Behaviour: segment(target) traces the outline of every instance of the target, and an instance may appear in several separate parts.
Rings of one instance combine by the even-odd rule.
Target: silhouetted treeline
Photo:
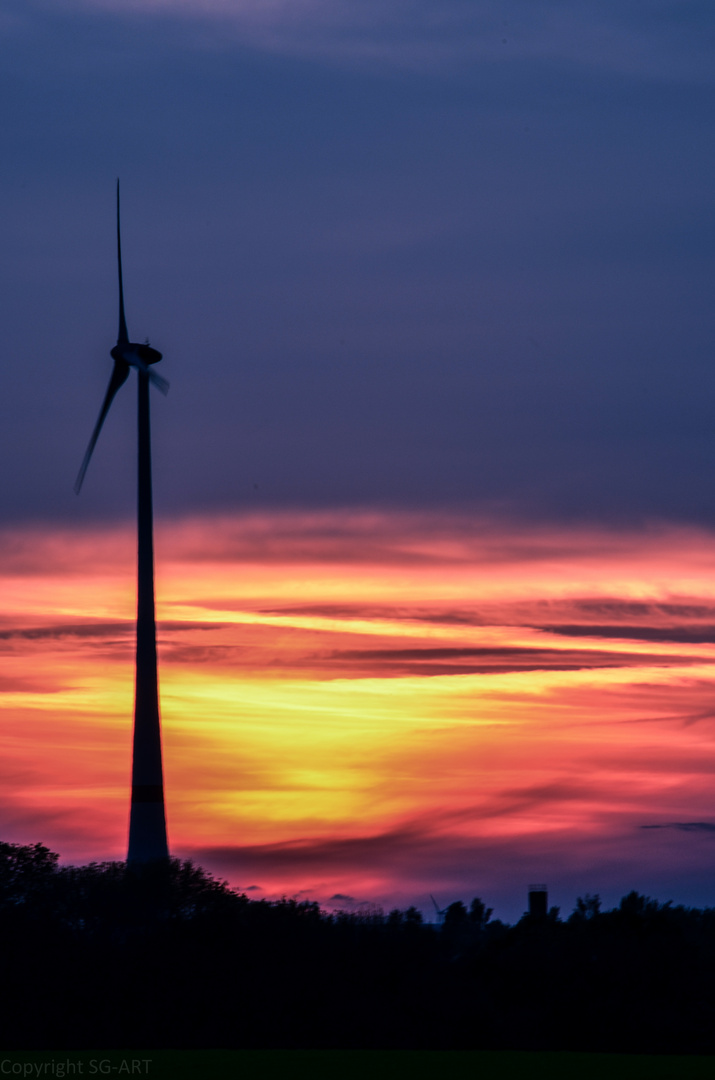
[[[504,1048],[715,1053],[715,909],[698,910],[662,904],[631,892],[614,910],[601,912],[597,897],[580,898],[572,915],[563,921],[555,908],[542,919],[526,916],[511,927],[493,919],[480,899],[449,906],[441,927],[425,924],[417,910],[326,915],[315,903],[250,901],[192,864],[176,862],[135,872],[118,863],[62,868],[46,847],[0,844],[0,961],[2,965],[1,1038],[3,1049],[142,1048]]]

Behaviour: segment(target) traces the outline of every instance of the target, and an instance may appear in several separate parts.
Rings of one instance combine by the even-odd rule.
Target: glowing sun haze
[[[428,904],[430,891],[444,901],[481,894],[506,915],[518,914],[530,879],[549,881],[555,902],[569,906],[577,892],[596,891],[614,899],[630,886],[692,902],[706,902],[715,829],[713,706],[715,643],[715,537],[703,530],[668,527],[627,531],[518,524],[465,515],[337,511],[198,516],[159,524],[157,592],[168,818],[172,851],[190,856],[258,895],[299,894],[340,906],[367,901]],[[68,860],[124,858],[126,839],[133,688],[134,542],[130,527],[9,530],[0,538],[2,590],[2,837],[25,842],[41,839]]]
[[[450,902],[478,895],[509,919],[523,910],[528,882],[546,880],[555,905],[598,890],[611,903],[632,887],[663,899],[712,904],[715,809],[712,702],[715,637],[715,503],[713,493],[715,76],[711,4],[527,0],[3,0],[0,24],[3,352],[0,374],[0,693],[0,840],[49,843],[65,861],[124,857],[127,837],[134,676],[136,401],[130,385],[116,396],[79,500],[71,489],[109,378],[117,321],[115,182],[121,175],[124,284],[130,335],[161,350],[171,394],[152,403],[161,691],[170,847],[260,896],[303,894],[334,905]]]

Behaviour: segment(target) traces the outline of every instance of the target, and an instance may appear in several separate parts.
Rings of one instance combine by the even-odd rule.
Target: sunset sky
[[[506,919],[521,914],[529,881],[544,881],[565,912],[586,891],[613,903],[630,888],[687,903],[715,904],[715,243],[713,114],[715,17],[703,0],[380,0],[0,0],[1,280],[4,361],[0,366],[0,740],[0,840],[48,843],[67,862],[125,856],[133,690],[135,389],[131,381],[117,399],[78,499],[71,490],[110,372],[116,325],[114,179],[122,177],[126,302],[130,335],[160,348],[171,394],[153,399],[158,615],[170,847],[259,896],[304,895],[331,906],[442,904],[479,895]]]

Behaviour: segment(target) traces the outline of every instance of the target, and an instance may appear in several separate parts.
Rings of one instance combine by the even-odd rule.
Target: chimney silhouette
[[[529,886],[528,898],[529,908],[529,915],[535,917],[543,917],[547,916],[548,900],[547,886],[544,884],[533,884]]]

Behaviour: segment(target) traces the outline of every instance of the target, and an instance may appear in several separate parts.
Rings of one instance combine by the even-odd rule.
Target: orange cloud
[[[712,794],[715,636],[715,538],[703,531],[659,527],[637,532],[519,526],[460,515],[284,512],[166,522],[157,528],[157,587],[162,705],[170,835],[174,852],[197,855],[239,883],[261,885],[261,895],[308,892],[325,901],[336,894],[386,901],[488,886],[500,895],[523,888],[525,877],[551,878],[583,891],[667,883],[695,894],[715,814]],[[68,859],[123,857],[126,834],[133,685],[134,545],[132,529],[10,530],[0,536],[0,692],[3,704],[0,822],[5,840],[47,842]]]

